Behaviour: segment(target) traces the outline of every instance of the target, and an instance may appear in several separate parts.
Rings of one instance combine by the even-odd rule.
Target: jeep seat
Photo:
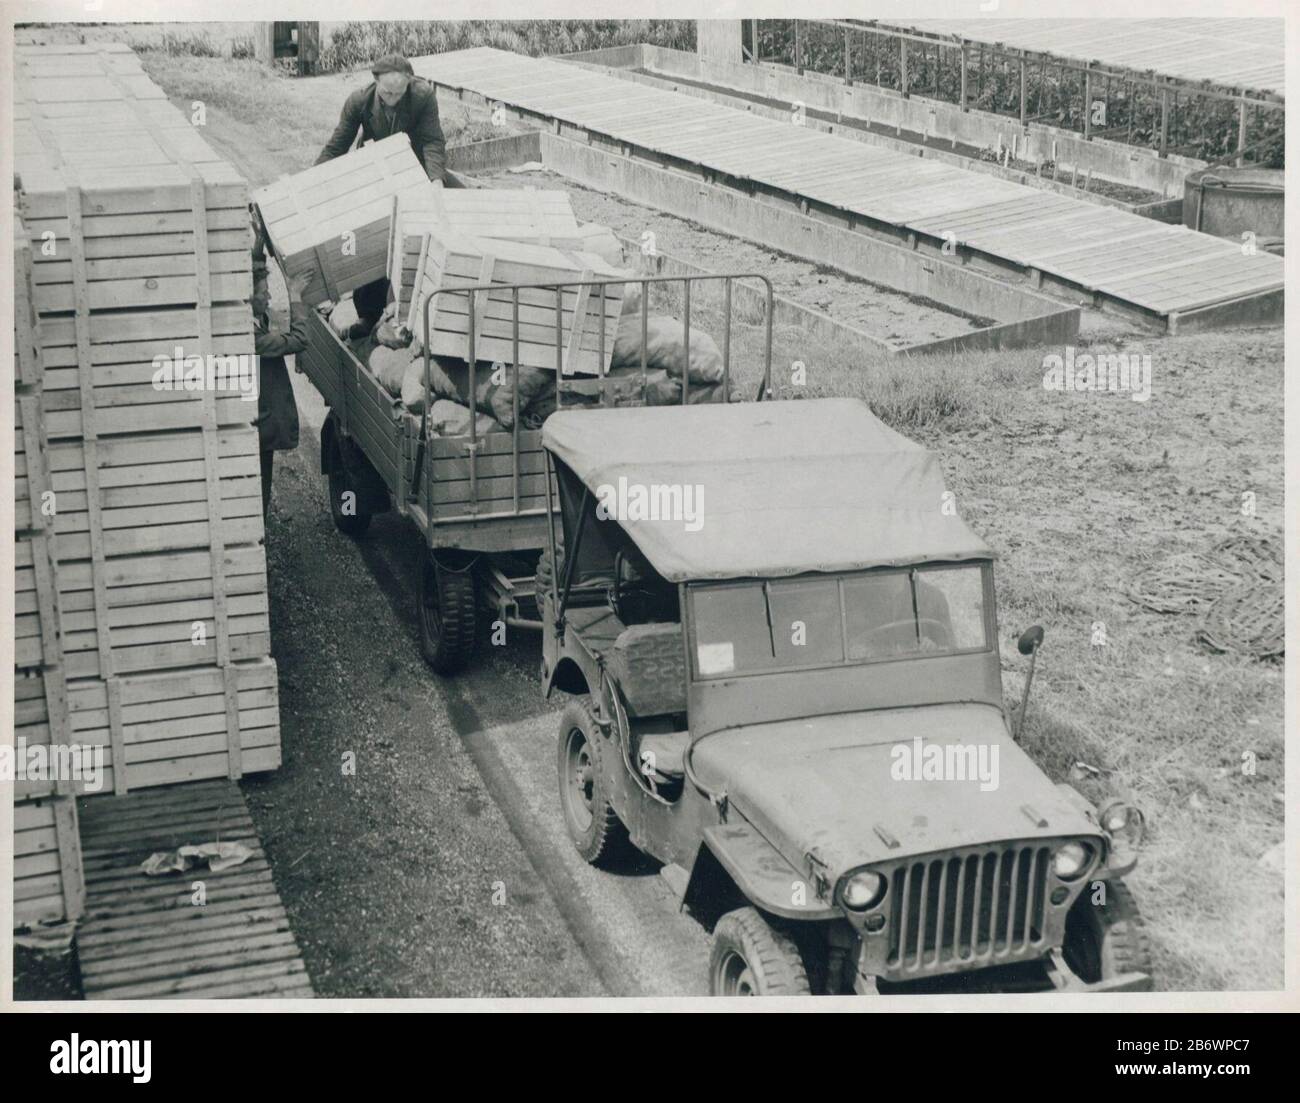
[[[630,716],[641,718],[686,712],[686,672],[681,623],[652,623],[629,626],[618,635],[607,657],[610,671],[624,698]]]
[[[651,766],[653,775],[660,784],[684,777],[684,754],[690,742],[690,731],[661,733],[646,733],[641,736],[638,745],[638,758],[643,763],[648,762]]]

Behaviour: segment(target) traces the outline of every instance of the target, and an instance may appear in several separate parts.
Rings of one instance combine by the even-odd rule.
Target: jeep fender
[[[558,689],[568,694],[583,695],[591,692],[580,665],[570,656],[563,656],[553,669],[549,670],[544,676],[543,693],[544,699],[549,699],[554,689]]]
[[[841,918],[841,910],[816,895],[815,887],[746,821],[733,815],[732,822],[704,828],[702,845],[693,866],[683,899],[687,905],[726,893],[732,886],[758,909],[779,917],[811,921]],[[801,896],[804,903],[795,903]]]

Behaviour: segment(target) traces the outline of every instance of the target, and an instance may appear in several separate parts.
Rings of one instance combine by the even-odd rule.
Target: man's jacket
[[[349,95],[344,105],[338,125],[317,160],[317,164],[343,155],[349,151],[359,130],[361,134],[361,144],[382,139],[400,132],[407,133],[414,152],[431,180],[442,180],[446,163],[446,145],[440,122],[434,86],[419,78],[413,78],[393,111],[394,118],[390,126],[384,107],[377,94],[377,84],[373,82]]]
[[[300,354],[306,349],[308,341],[308,320],[311,308],[298,301],[290,304],[290,324],[288,330],[271,329],[269,319],[265,317],[254,317],[254,348],[259,360],[259,406],[256,424],[259,431],[260,451],[295,450],[299,441],[299,419],[284,356]]]

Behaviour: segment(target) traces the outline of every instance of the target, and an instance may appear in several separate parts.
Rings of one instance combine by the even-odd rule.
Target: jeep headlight
[[[855,911],[865,911],[879,902],[884,893],[886,882],[880,874],[869,871],[860,871],[849,877],[845,883],[840,896],[845,906]]]
[[[1086,870],[1091,861],[1092,854],[1088,847],[1077,841],[1070,841],[1057,850],[1052,860],[1052,868],[1056,876],[1062,880],[1069,881],[1076,879]]]
[[[1111,859],[1108,864],[1114,866],[1131,864],[1136,861],[1136,855],[1145,836],[1145,817],[1139,808],[1124,801],[1114,801],[1103,809],[1099,817],[1102,826],[1111,839]]]

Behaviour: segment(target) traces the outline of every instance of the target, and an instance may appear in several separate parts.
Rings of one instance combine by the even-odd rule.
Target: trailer
[[[477,393],[477,373],[485,370],[477,355],[481,295],[509,296],[512,350],[506,372],[517,373],[521,303],[535,314],[538,299],[554,303],[556,408],[582,394],[610,404],[609,376],[579,376],[566,370],[566,345],[561,304],[564,293],[576,291],[583,302],[599,294],[602,304],[611,286],[641,286],[643,388],[647,372],[644,338],[652,286],[673,283],[683,287],[685,339],[689,348],[692,290],[710,281],[722,283],[722,401],[730,401],[732,288],[736,280],[759,280],[767,296],[763,314],[765,359],[757,398],[763,398],[770,385],[773,288],[767,277],[755,272],[569,281],[564,283],[486,284],[437,289],[424,300],[422,316],[425,398],[423,413],[412,413],[388,390],[317,312],[310,316],[308,345],[297,361],[330,408],[321,431],[321,473],[327,477],[331,516],[337,531],[356,538],[366,531],[374,515],[394,510],[414,523],[424,543],[417,599],[417,617],[423,656],[438,674],[460,672],[473,657],[483,608],[505,627],[541,630],[534,577],[537,559],[546,543],[549,494],[540,428],[522,427],[516,387],[513,424],[508,432],[480,434],[473,415],[467,433],[457,436],[434,435],[427,416],[431,402],[430,312],[439,296],[463,296],[468,319],[466,357],[470,402]],[[602,329],[598,362],[607,363]],[[682,402],[690,402],[690,383],[684,379]]]

